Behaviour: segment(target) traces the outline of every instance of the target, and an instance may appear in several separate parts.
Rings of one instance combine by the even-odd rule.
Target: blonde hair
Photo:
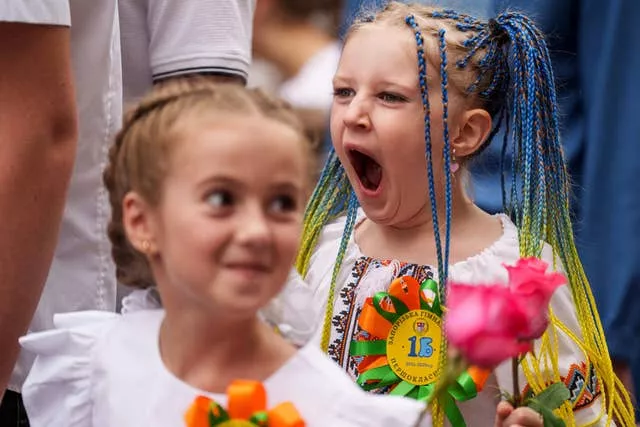
[[[131,245],[126,236],[122,220],[122,201],[127,192],[134,191],[152,206],[157,205],[161,198],[163,178],[167,173],[171,150],[180,132],[180,126],[188,119],[202,115],[219,113],[240,115],[248,118],[258,116],[266,117],[286,125],[294,130],[299,136],[302,144],[308,151],[310,177],[314,174],[312,144],[302,124],[288,104],[271,97],[260,90],[247,89],[239,85],[216,83],[199,78],[170,80],[158,86],[125,115],[123,126],[109,152],[109,162],[103,174],[103,181],[108,191],[112,212],[107,232],[112,245],[112,256],[116,265],[116,274],[119,282],[130,287],[143,288],[153,286],[154,282],[146,258]]]
[[[345,35],[345,44],[351,35],[366,27],[373,25],[386,25],[404,30],[408,30],[405,18],[409,15],[413,15],[425,39],[425,54],[430,62],[439,66],[441,59],[438,47],[434,42],[438,38],[438,34],[441,29],[446,29],[446,46],[448,62],[455,67],[449,67],[448,78],[449,87],[454,89],[462,96],[484,108],[494,117],[503,100],[487,95],[488,90],[496,77],[495,72],[496,67],[485,63],[491,47],[488,43],[478,46],[471,56],[468,41],[472,36],[477,36],[480,31],[480,27],[459,32],[460,21],[452,17],[434,17],[443,11],[435,7],[416,3],[408,4],[395,1],[391,1],[384,9],[375,13],[363,11],[360,16],[349,29]],[[464,15],[456,14],[464,19],[474,19]],[[498,34],[493,34],[493,39],[501,36]],[[481,24],[476,20],[476,26]]]

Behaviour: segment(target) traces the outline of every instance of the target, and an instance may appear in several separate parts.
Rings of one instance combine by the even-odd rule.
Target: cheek
[[[215,221],[203,214],[198,212],[192,214],[185,208],[181,213],[174,217],[170,227],[165,227],[165,251],[174,257],[178,257],[188,264],[199,262],[203,259],[208,259],[223,247],[227,238],[227,234],[228,226],[222,221]]]
[[[278,225],[274,230],[275,242],[276,250],[278,254],[278,267],[283,268],[290,269],[294,262],[299,249],[301,236],[301,220],[295,223]]]
[[[426,166],[426,149],[424,137],[424,124],[414,122],[413,124],[399,128],[396,125],[393,140],[385,144],[385,157],[392,160],[395,164],[396,169],[403,175],[413,175],[417,171],[422,172]]]
[[[340,114],[339,106],[333,106],[330,119],[330,133],[332,144],[336,152],[340,152],[341,148],[342,139],[341,135],[343,131],[344,127],[343,121]]]

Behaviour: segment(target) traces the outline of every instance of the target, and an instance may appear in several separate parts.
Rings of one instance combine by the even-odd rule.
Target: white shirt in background
[[[318,52],[308,60],[298,73],[298,74],[282,83],[279,89],[279,95],[296,108],[309,109],[317,109],[329,112],[333,99],[333,87],[332,83],[334,75],[337,69],[341,53],[341,47],[340,43],[336,41]]]

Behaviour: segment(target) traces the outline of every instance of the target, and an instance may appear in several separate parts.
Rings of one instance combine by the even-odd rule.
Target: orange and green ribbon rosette
[[[266,410],[266,392],[263,385],[259,382],[255,381],[236,380],[230,384],[227,390],[228,404],[227,410],[213,400],[203,396],[197,396],[185,415],[186,427],[305,427],[305,422],[291,402],[282,403],[270,410]]]
[[[387,292],[377,292],[374,297],[366,300],[358,321],[359,325],[369,336],[367,340],[352,340],[349,355],[362,358],[357,368],[359,373],[358,384],[367,391],[391,387],[391,395],[405,396],[419,400],[427,400],[433,392],[437,381],[442,374],[441,357],[443,335],[442,330],[442,317],[443,311],[438,294],[438,285],[434,280],[428,279],[420,285],[414,277],[404,276],[393,281]],[[463,417],[455,402],[473,399],[481,389],[488,376],[489,372],[475,368],[471,368],[461,374],[454,383],[438,399],[443,408],[448,419],[454,427],[462,427],[466,425]]]

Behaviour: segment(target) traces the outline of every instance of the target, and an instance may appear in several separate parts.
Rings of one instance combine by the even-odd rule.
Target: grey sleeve
[[[186,1],[164,0],[147,0],[147,26],[149,34],[149,47],[151,71],[154,81],[176,76],[192,74],[218,74],[239,76],[246,80],[251,59],[251,44],[253,15],[255,7],[255,0],[194,0]]]

